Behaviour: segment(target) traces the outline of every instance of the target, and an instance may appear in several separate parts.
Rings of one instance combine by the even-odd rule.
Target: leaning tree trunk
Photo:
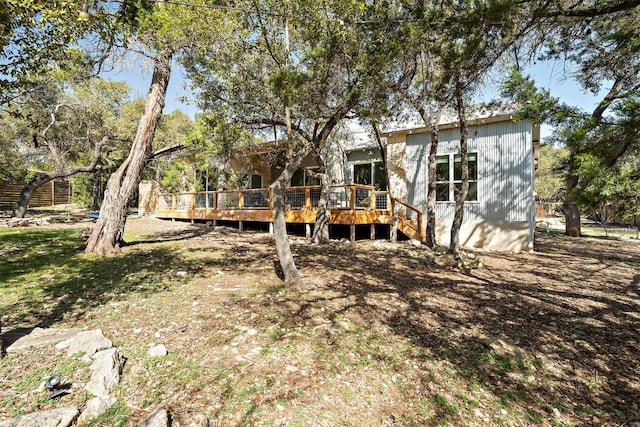
[[[28,182],[22,190],[18,201],[14,207],[12,215],[16,218],[24,218],[31,198],[34,192],[40,187],[50,181],[61,178],[67,178],[79,173],[91,173],[101,169],[100,162],[102,155],[102,147],[107,144],[110,138],[109,136],[104,136],[100,141],[95,144],[92,162],[86,166],[82,166],[69,170],[61,170],[38,175]]]
[[[158,51],[154,60],[154,69],[149,92],[146,99],[145,110],[141,118],[135,138],[128,157],[123,163],[111,176],[108,180],[99,217],[85,248],[85,252],[106,253],[118,252],[123,241],[123,236],[126,220],[128,203],[135,193],[147,158],[151,152],[151,148],[155,131],[163,111],[168,83],[170,78],[173,52],[169,50]]]
[[[468,155],[467,130],[461,76],[457,72],[455,93],[460,127],[460,144],[461,166],[461,174],[462,186],[461,190],[455,192],[455,211],[451,229],[450,244],[449,252],[457,257],[458,255],[460,229],[462,224],[464,212],[464,203],[468,193],[469,182]]]
[[[40,187],[48,182],[49,182],[64,175],[57,172],[47,173],[48,174],[39,175],[30,180],[23,188],[21,191],[19,199],[14,207],[12,215],[15,218],[24,218],[31,198],[34,192]]]

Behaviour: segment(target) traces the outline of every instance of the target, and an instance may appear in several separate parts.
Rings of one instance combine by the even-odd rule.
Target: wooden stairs
[[[411,239],[417,240],[423,242],[426,237],[422,231],[422,223],[423,213],[417,208],[401,200],[394,198],[394,202],[405,207],[404,212],[399,212],[398,215],[398,230]],[[400,211],[400,209],[396,210]]]

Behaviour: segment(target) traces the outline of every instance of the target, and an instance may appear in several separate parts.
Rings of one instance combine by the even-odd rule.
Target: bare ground
[[[536,235],[536,252],[530,254],[468,253],[482,260],[485,266],[474,270],[433,264],[433,253],[405,242],[395,245],[358,241],[356,246],[344,241],[317,248],[294,236],[292,245],[301,274],[319,289],[302,295],[283,287],[274,270],[275,252],[272,235],[149,219],[131,219],[126,231],[145,237],[124,249],[122,257],[144,256],[151,248],[168,247],[179,262],[168,267],[155,279],[162,285],[152,293],[114,295],[101,303],[68,311],[53,323],[58,327],[101,328],[128,356],[123,382],[116,396],[128,410],[126,425],[134,424],[159,405],[170,408],[176,425],[189,425],[204,416],[223,425],[625,425],[639,419],[640,244],[608,239],[575,239],[553,234]],[[2,387],[11,387],[13,378],[37,364],[43,353],[36,351],[18,356],[4,367]],[[169,348],[169,358],[150,361],[146,354],[147,346],[160,341]],[[142,272],[134,271],[122,279],[135,281]],[[21,323],[8,314],[2,324]],[[10,413],[9,408],[0,408],[0,418]]]

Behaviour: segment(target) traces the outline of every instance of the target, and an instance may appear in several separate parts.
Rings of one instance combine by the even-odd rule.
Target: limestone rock
[[[497,356],[507,358],[525,359],[527,355],[525,351],[516,346],[505,341],[501,339],[492,338],[486,340],[485,343]]]
[[[15,353],[20,352],[32,347],[41,347],[54,345],[71,338],[81,332],[81,329],[70,329],[36,328],[28,334],[14,341],[11,345],[6,348],[7,353]]]
[[[96,418],[104,413],[117,401],[114,397],[108,396],[104,397],[100,397],[96,396],[89,400],[86,405],[83,411],[80,415],[78,421],[78,425],[84,424]]]
[[[155,411],[149,415],[146,419],[139,423],[138,422],[138,427],[168,427],[171,425],[170,420],[170,416],[168,410],[164,408],[160,408]]]
[[[112,348],[112,342],[102,334],[101,329],[95,329],[97,330],[84,331],[77,334],[70,344],[67,357],[70,357],[76,353],[83,352],[90,356],[94,355],[97,352],[103,350]]]
[[[149,348],[147,354],[151,357],[160,357],[167,356],[168,352],[168,351],[164,344],[159,344]]]
[[[120,378],[125,359],[118,348],[113,348],[96,353],[94,363],[90,366],[91,376],[89,381],[84,388],[89,391],[95,396],[102,397],[107,397],[114,386],[120,382]]]
[[[444,254],[446,255],[439,256],[434,259],[434,263],[439,266],[444,267],[453,267],[457,266],[458,263],[454,255],[450,254]]]
[[[2,421],[0,421],[0,427],[68,427],[75,421],[78,416],[78,409],[74,407],[63,407],[45,411],[32,413],[18,418]]]

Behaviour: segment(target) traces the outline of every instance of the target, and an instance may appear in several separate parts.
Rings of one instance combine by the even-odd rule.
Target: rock
[[[414,239],[412,239],[408,241],[410,244],[416,247],[421,247],[422,243],[418,240]]]
[[[80,415],[78,419],[78,425],[84,424],[90,421],[106,412],[109,408],[115,404],[117,400],[111,396],[100,397],[96,396],[88,401],[83,411]]]
[[[168,355],[168,351],[165,345],[163,344],[160,344],[150,347],[147,353],[150,357],[161,357],[166,356]]]
[[[434,259],[434,263],[439,266],[444,267],[453,267],[457,266],[458,263],[453,254],[446,254],[437,257]]]
[[[350,323],[350,322],[343,320],[338,320],[334,322],[334,326],[347,332],[352,330],[352,326]]]
[[[176,271],[176,276],[181,277],[186,277],[188,273],[185,271],[178,271],[177,273]]]
[[[83,387],[95,396],[102,397],[107,397],[114,386],[120,382],[120,378],[125,359],[118,348],[112,348],[95,354],[94,361],[90,367],[91,375],[89,382]]]
[[[501,339],[487,339],[485,342],[486,344],[497,356],[507,358],[525,359],[527,355],[526,356],[526,352],[521,349],[520,348]]]
[[[8,420],[0,421],[0,427],[68,427],[75,421],[78,416],[78,409],[74,407],[63,407],[46,411],[36,412],[17,418]]]
[[[170,427],[170,415],[167,409],[161,408],[155,411],[149,415],[146,419],[139,423],[138,422],[138,427]]]
[[[52,346],[76,336],[82,330],[77,328],[71,329],[56,329],[50,328],[46,329],[40,328],[36,328],[28,334],[14,341],[11,345],[6,348],[6,353],[15,353],[23,351],[32,347]]]
[[[67,358],[79,352],[85,352],[87,355],[92,356],[97,352],[112,348],[112,342],[103,335],[101,329],[97,329],[95,330],[79,332],[71,342],[67,354]]]

